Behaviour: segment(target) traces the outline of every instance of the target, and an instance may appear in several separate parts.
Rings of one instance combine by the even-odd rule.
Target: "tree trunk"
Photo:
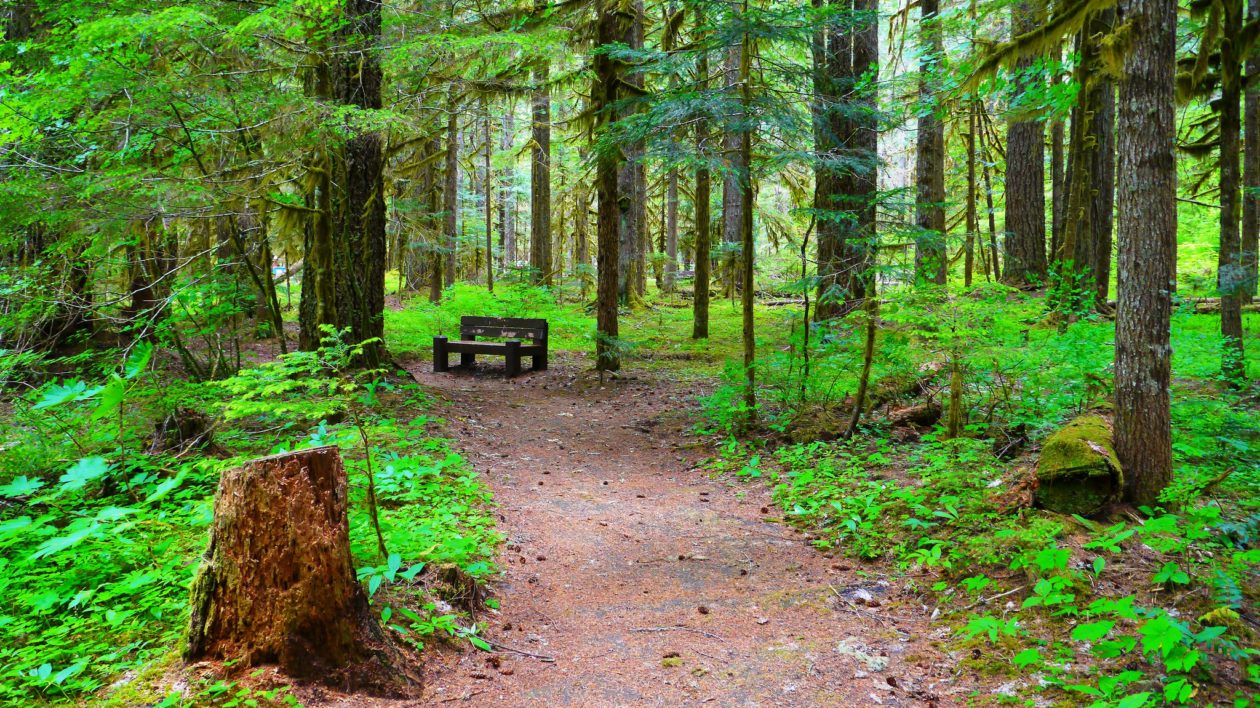
[[[513,266],[517,258],[516,246],[515,217],[516,206],[513,185],[515,159],[512,149],[514,145],[514,106],[510,97],[506,102],[500,144],[501,151],[509,157],[509,164],[504,168],[501,179],[499,203],[500,225],[500,266],[505,269]]]
[[[968,113],[967,152],[967,165],[966,226],[967,230],[965,248],[964,283],[965,287],[971,287],[973,280],[975,238],[978,231],[977,186],[977,162],[976,143],[977,117],[973,105]]]
[[[620,367],[620,355],[618,347],[618,285],[621,207],[618,191],[618,176],[620,169],[620,151],[615,148],[601,150],[596,157],[596,184],[598,204],[597,231],[597,310],[596,367],[601,371],[617,371]],[[618,100],[621,68],[619,61],[605,53],[598,53],[593,60],[596,79],[592,92],[592,108],[596,116],[603,116]],[[617,10],[618,4],[612,0],[599,0],[597,11],[597,46],[606,46],[622,41],[624,18]]]
[[[343,191],[340,208],[335,209],[334,266],[336,272],[338,328],[349,328],[352,343],[376,340],[364,347],[360,363],[370,368],[379,365],[385,357],[383,320],[387,238],[384,193],[384,158],[382,136],[376,132],[355,131],[343,148],[343,159],[337,161],[335,173],[342,178],[334,184]],[[339,103],[365,110],[379,110],[382,105],[382,73],[376,49],[381,34],[382,6],[374,0],[346,0],[346,23],[338,30],[342,41],[347,45],[346,55],[338,58],[335,80]]]
[[[936,83],[933,68],[943,55],[942,34],[938,19],[939,7],[938,0],[921,0],[920,41],[924,53],[920,63],[916,164],[916,215],[915,282],[945,285],[947,275],[947,265],[944,172],[945,147],[943,122],[938,114],[940,107],[935,99],[933,87]]]
[[[984,184],[987,219],[992,272],[995,281],[1001,282],[1001,263],[997,238],[996,219],[992,182],[990,175],[989,166],[991,160],[983,128],[981,128],[979,137],[985,158],[981,165],[981,172]],[[983,103],[977,100],[974,105],[983,112]]]
[[[750,125],[741,127],[740,173],[742,193],[740,262],[741,266],[741,296],[744,384],[745,427],[750,430],[756,422],[756,383],[754,298],[755,294],[754,275],[755,244],[754,239],[754,213],[755,197],[752,169],[752,139],[754,128]],[[751,114],[752,100],[751,78],[752,46],[750,29],[744,29],[740,60],[739,77],[742,111],[746,116]],[[749,0],[743,0],[742,19],[747,23]]]
[[[403,228],[398,237],[398,257],[401,281],[407,292],[417,292],[421,289],[424,270],[424,264],[421,255],[423,228],[412,230]],[[427,207],[426,202],[431,185],[431,172],[426,165],[419,173],[419,181],[412,196],[421,210],[418,219],[423,224],[426,218],[423,209]],[[428,156],[428,141],[423,141],[415,154],[414,159],[423,163]]]
[[[646,283],[646,248],[647,244],[646,183],[643,141],[638,141],[623,147],[626,159],[620,163],[618,179],[619,231],[619,293],[622,303],[633,308],[642,304]],[[628,4],[629,14],[622,28],[621,42],[631,49],[643,49],[643,2],[636,0]],[[624,78],[627,84],[640,88],[644,87],[644,76],[635,71]],[[630,114],[623,110],[618,112],[618,120],[626,117]]]
[[[1029,287],[1044,282],[1047,273],[1045,238],[1044,131],[1044,126],[1039,120],[1016,119],[1010,120],[1008,130],[1006,192],[1006,262],[1004,270],[1005,282],[1016,287]],[[1017,35],[1036,28],[1035,13],[1029,4],[1022,3],[1012,8],[1013,33]],[[1036,56],[1024,56],[1017,61],[1019,71],[1026,71],[1035,65]]]
[[[1056,254],[1062,241],[1065,211],[1067,207],[1067,196],[1065,192],[1067,181],[1065,170],[1065,128],[1062,116],[1057,114],[1051,124],[1051,177],[1052,193],[1051,216],[1051,254]],[[1056,47],[1054,51],[1054,61],[1052,83],[1056,89],[1062,82],[1061,70],[1057,65],[1062,59],[1062,47]]]
[[[827,26],[815,33],[812,44],[813,76],[814,175],[815,181],[814,207],[817,238],[817,289],[815,319],[821,321],[836,316],[849,296],[850,283],[843,273],[842,256],[849,213],[846,209],[853,180],[845,179],[850,169],[841,152],[852,137],[852,125],[842,99],[852,88],[852,27],[839,28]],[[823,8],[823,0],[815,0],[814,7]]]
[[[255,460],[225,473],[220,479],[208,547],[192,587],[192,610],[184,658],[190,661],[206,658],[242,660],[246,666],[277,664],[288,676],[389,695],[409,695],[417,686],[399,673],[401,665],[370,610],[367,597],[357,580],[350,553],[347,512],[347,477],[338,449],[332,446],[298,451]]]
[[[1252,79],[1245,90],[1244,145],[1244,193],[1242,197],[1242,227],[1240,236],[1242,256],[1244,286],[1242,295],[1244,302],[1250,303],[1257,292],[1257,285],[1260,280],[1258,268],[1260,261],[1260,81]],[[1246,77],[1260,77],[1260,52],[1253,50],[1246,66]],[[1260,0],[1248,0],[1248,17],[1250,22],[1260,22]]]
[[[331,150],[324,150],[313,168],[316,172],[315,199],[316,212],[312,214],[304,234],[304,259],[299,310],[299,349],[311,352],[319,347],[324,325],[336,327],[339,321],[336,308],[336,283],[333,263],[334,259],[332,179],[333,166],[336,161]],[[317,96],[331,96],[329,69],[322,63],[313,70],[317,73],[316,83],[320,85]]]
[[[590,261],[589,206],[590,193],[585,182],[579,182],[574,188],[574,210],[575,270],[578,274],[581,296],[584,301],[588,295],[590,278],[589,273]],[[584,153],[581,158],[582,163],[587,162]]]
[[[1078,38],[1079,62],[1076,79],[1082,86],[1078,108],[1073,111],[1068,199],[1059,253],[1054,254],[1057,260],[1071,263],[1073,273],[1088,281],[1088,289],[1080,295],[1089,299],[1079,304],[1094,307],[1106,303],[1110,264],[1112,209],[1114,189],[1114,86],[1106,77],[1101,61],[1098,39],[1111,31],[1115,12],[1109,9],[1090,17]]]
[[[1088,100],[1096,109],[1090,125],[1096,145],[1091,153],[1092,191],[1090,229],[1093,252],[1089,255],[1095,289],[1094,309],[1104,309],[1108,301],[1112,253],[1116,171],[1116,91],[1113,82],[1104,76],[1099,78]],[[1115,10],[1107,9],[1097,19],[1104,31],[1109,31],[1115,20]]]
[[[701,162],[696,171],[694,197],[695,257],[695,274],[693,282],[693,339],[707,338],[709,333],[709,316],[711,265],[711,237],[710,228],[711,174],[707,160],[709,136],[706,120],[696,120],[695,135],[697,152],[700,156]],[[702,50],[697,62],[698,90],[702,96],[708,92],[709,53]],[[702,6],[697,7],[696,26],[703,29],[705,22]]]
[[[848,234],[844,247],[844,261],[851,297],[856,302],[875,295],[875,276],[872,270],[877,250],[878,169],[879,165],[878,138],[880,132],[878,98],[879,74],[879,29],[878,0],[854,0],[857,25],[853,42],[853,76],[860,86],[853,91],[856,126],[853,134],[854,172],[852,183],[856,230]]]
[[[443,287],[444,255],[443,257],[444,227],[445,220],[443,203],[444,197],[444,180],[439,178],[441,171],[435,161],[429,167],[430,178],[428,223],[433,237],[432,249],[429,258],[430,302],[440,303]],[[439,137],[432,137],[430,145],[432,154],[437,155],[443,148]]]
[[[1137,504],[1154,505],[1172,477],[1169,387],[1171,347],[1169,341],[1171,302],[1170,264],[1177,225],[1176,188],[1174,83],[1177,7],[1175,0],[1120,0],[1120,18],[1130,26],[1130,51],[1125,58],[1118,102],[1119,141],[1118,192],[1118,264],[1115,369],[1115,443],[1125,477],[1126,499]]]
[[[458,161],[460,145],[460,138],[458,126],[458,109],[454,85],[449,92],[447,108],[446,149],[443,197],[444,270],[443,277],[445,285],[449,287],[455,283],[457,259],[459,166]]]
[[[678,242],[678,174],[676,169],[671,169],[667,175],[666,198],[665,253],[664,284],[664,291],[671,293],[675,292],[677,277]]]
[[[1223,0],[1223,30],[1221,38],[1221,60],[1222,86],[1220,116],[1220,245],[1218,255],[1218,288],[1221,298],[1222,376],[1234,386],[1241,387],[1246,378],[1241,310],[1243,291],[1251,289],[1241,258],[1239,222],[1241,173],[1239,140],[1241,125],[1240,107],[1244,56],[1239,45],[1243,23],[1243,0]]]
[[[741,187],[738,166],[741,145],[739,132],[726,130],[723,136],[724,165],[722,210],[723,238],[726,254],[723,258],[723,278],[726,294],[732,298],[737,286],[738,275],[735,248],[740,242],[740,232],[742,221]],[[733,94],[737,89],[741,52],[741,45],[732,45],[726,52],[724,68],[725,89]],[[733,120],[739,120],[740,116],[734,116]]]
[[[549,285],[553,284],[553,270],[551,248],[551,186],[550,181],[551,143],[549,69],[549,61],[545,58],[539,60],[534,69],[533,80],[536,86],[532,98],[531,198],[530,207],[531,220],[530,241],[530,255],[531,283]],[[535,6],[539,8],[541,0],[536,0]]]
[[[874,96],[875,76],[863,83],[862,77],[878,70],[878,25],[871,0],[854,0],[851,6],[842,3],[842,9],[853,12],[851,24],[816,33],[812,47],[814,66],[815,207],[818,241],[818,277],[816,319],[824,321],[849,309],[846,305],[864,297],[866,273],[873,250],[877,136]]]

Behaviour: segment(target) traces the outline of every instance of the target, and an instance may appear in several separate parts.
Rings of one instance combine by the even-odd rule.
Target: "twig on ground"
[[[458,696],[448,697],[437,702],[440,703],[445,703],[457,701],[466,701],[476,696],[486,692],[486,689],[482,689]]]
[[[696,633],[714,639],[721,641],[726,641],[724,638],[707,631],[682,625],[673,625],[675,626],[651,627],[635,628],[630,631],[637,632],[654,632],[677,631],[686,631]]]
[[[1022,585],[1015,588],[987,598],[982,598],[967,607],[963,608],[964,611],[972,609],[982,604],[987,604],[993,601],[1014,594],[1026,588]]]
[[[482,638],[493,647],[501,650],[510,652],[524,656],[535,658],[548,663],[553,663],[557,660],[554,657],[550,656],[533,653],[502,644],[493,640]]]

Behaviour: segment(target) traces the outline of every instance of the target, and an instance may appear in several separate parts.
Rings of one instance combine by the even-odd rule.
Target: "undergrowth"
[[[770,484],[785,521],[806,530],[819,549],[890,564],[899,581],[954,630],[942,648],[967,669],[1006,677],[1002,694],[972,697],[980,703],[1052,701],[1103,708],[1226,702],[1247,707],[1260,691],[1260,655],[1255,608],[1260,591],[1260,413],[1255,392],[1232,390],[1218,379],[1220,344],[1215,317],[1195,315],[1186,306],[1174,318],[1173,407],[1175,478],[1158,507],[1129,510],[1103,523],[1032,509],[1030,479],[1037,444],[1074,415],[1109,408],[1113,326],[1094,316],[1060,327],[1045,319],[1041,301],[990,285],[926,306],[916,294],[893,293],[883,302],[873,376],[875,398],[857,435],[845,440],[824,422],[848,417],[862,362],[859,325],[844,321],[814,326],[808,368],[799,326],[792,347],[776,351],[760,364],[763,435],[743,438],[739,434],[740,371],[728,365],[726,384],[703,402],[709,420],[702,428],[725,437],[714,470]],[[949,411],[949,366],[956,362],[963,373],[961,437],[947,440],[943,426],[892,428],[885,413],[930,398]],[[1250,368],[1257,373],[1256,347],[1250,346]],[[1248,332],[1260,322],[1251,315]]]
[[[221,381],[194,383],[171,378],[170,367],[152,361],[152,348],[140,343],[121,362],[93,375],[50,380],[10,402],[11,416],[0,457],[0,555],[0,704],[80,700],[87,695],[124,705],[162,700],[160,671],[178,652],[188,620],[188,587],[204,549],[219,474],[256,456],[318,445],[340,446],[349,477],[351,551],[380,614],[402,637],[420,645],[431,635],[475,638],[476,627],[466,626],[459,612],[429,594],[425,568],[456,567],[469,577],[482,578],[494,571],[489,561],[497,544],[489,491],[464,459],[436,431],[435,403],[412,380],[383,371],[351,376],[345,366],[354,349],[332,336],[318,352],[292,354]],[[165,697],[168,704],[254,705],[249,701],[291,702],[292,695],[278,688],[260,693],[226,680]],[[381,535],[388,554],[381,556],[366,501],[368,454],[375,477]],[[181,422],[201,421],[197,438],[171,441],[167,434]]]

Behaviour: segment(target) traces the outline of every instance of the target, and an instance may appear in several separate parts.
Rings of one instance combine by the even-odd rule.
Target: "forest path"
[[[707,452],[688,430],[698,419],[695,396],[704,386],[667,380],[667,374],[639,371],[601,383],[585,358],[560,356],[549,370],[506,380],[497,357],[469,372],[434,374],[426,361],[411,366],[418,380],[450,400],[448,433],[493,489],[506,542],[498,560],[504,574],[491,589],[502,602],[501,612],[487,617],[486,639],[551,661],[512,652],[428,652],[423,704],[495,706],[745,705],[786,706],[950,705],[961,690],[927,634],[943,637],[943,627],[928,628],[924,607],[879,579],[878,568],[854,569],[848,560],[827,558],[787,527],[767,520],[777,514],[764,484],[731,484],[696,468]]]

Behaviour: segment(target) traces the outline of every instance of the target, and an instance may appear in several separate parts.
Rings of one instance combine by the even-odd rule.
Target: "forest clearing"
[[[1092,706],[1260,706],[1260,278],[1260,3],[1255,0],[814,0],[581,0],[477,3],[358,0],[4,0],[0,15],[0,705],[205,706]]]

